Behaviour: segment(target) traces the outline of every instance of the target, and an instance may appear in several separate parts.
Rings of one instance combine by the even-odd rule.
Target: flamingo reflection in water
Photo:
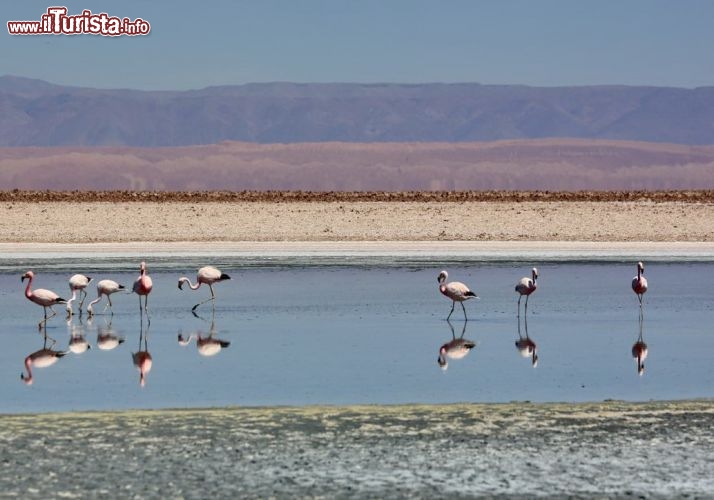
[[[97,325],[97,342],[96,344],[99,349],[106,351],[114,349],[125,342],[125,338],[116,335],[116,331],[112,328],[112,321],[110,318],[109,322],[102,325]]]
[[[74,324],[73,316],[70,316],[67,322],[67,328],[70,336],[68,349],[75,354],[81,354],[91,349],[91,347],[84,334],[84,326],[80,317],[78,324]]]
[[[153,361],[151,355],[148,350],[148,331],[150,324],[149,323],[145,332],[143,328],[143,314],[140,319],[139,351],[132,353],[132,360],[135,367],[139,370],[140,376],[140,386],[144,387],[146,383],[146,376],[151,369]]]
[[[211,325],[207,336],[203,336],[200,330],[195,333],[192,333],[187,337],[180,333],[178,335],[178,343],[182,346],[187,346],[192,340],[196,340],[197,349],[200,355],[208,357],[218,354],[221,350],[230,346],[230,341],[220,339],[213,337],[216,330],[215,323],[215,314],[212,314],[211,321]],[[204,319],[194,312],[193,311],[194,316],[200,319]]]
[[[437,361],[439,366],[442,370],[446,370],[448,367],[448,363],[447,359],[462,359],[476,346],[475,342],[464,338],[467,322],[464,322],[463,328],[460,337],[456,338],[453,325],[447,319],[452,335],[452,339],[448,342],[442,345],[439,349],[439,355]]]
[[[61,358],[66,355],[69,351],[61,351],[53,350],[56,341],[47,336],[46,329],[43,333],[44,339],[43,348],[36,351],[30,354],[25,358],[24,362],[26,373],[21,373],[20,377],[23,382],[28,385],[32,385],[34,381],[32,370],[33,368],[45,368],[53,365]],[[48,348],[48,341],[52,341],[51,342]]]
[[[644,361],[648,355],[648,347],[643,338],[643,317],[640,313],[639,322],[639,334],[637,340],[632,347],[632,356],[637,365],[637,372],[641,377],[644,373],[645,368]]]
[[[536,343],[529,337],[527,321],[527,315],[524,315],[524,321],[525,337],[521,333],[521,325],[520,316],[518,316],[518,340],[515,341],[515,346],[523,358],[531,358],[532,367],[537,367],[538,362],[537,347]]]

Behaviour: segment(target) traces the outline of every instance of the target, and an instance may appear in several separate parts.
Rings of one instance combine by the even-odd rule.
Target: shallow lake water
[[[95,282],[109,277],[129,287],[138,274],[138,266],[125,260],[99,258],[75,261],[39,260],[5,262],[0,268],[0,380],[0,413],[143,408],[333,404],[369,404],[543,401],[660,400],[714,397],[713,330],[714,308],[707,277],[714,273],[714,262],[646,262],[650,288],[645,298],[641,340],[648,346],[644,372],[640,376],[631,350],[640,337],[639,305],[629,283],[637,270],[633,262],[449,262],[426,262],[374,261],[347,264],[284,260],[270,264],[231,258],[211,260],[234,279],[216,285],[217,304],[200,306],[195,317],[190,307],[209,296],[208,288],[178,290],[177,279],[184,274],[194,280],[199,259],[168,259],[146,262],[155,287],[148,299],[150,320],[140,315],[137,295],[113,294],[114,314],[65,318],[63,305],[46,326],[47,342],[38,327],[43,309],[25,299],[20,278],[26,269],[35,270],[34,288],[48,288],[68,298],[68,278],[77,271],[94,277],[86,303],[96,297]],[[80,354],[71,351],[51,366],[33,369],[33,385],[27,385],[20,379],[25,357],[55,341],[54,350],[67,351],[74,336],[74,346],[84,338],[92,348]],[[468,323],[458,303],[449,322],[445,321],[452,303],[438,292],[437,274],[446,266],[450,279],[466,282],[481,298],[467,302]],[[540,268],[539,288],[530,298],[528,313],[518,318],[515,285],[535,264]],[[437,361],[440,346],[462,336],[477,345],[462,359],[448,359],[448,369],[441,369]],[[202,355],[195,340],[182,342],[193,333],[231,343],[211,356]],[[131,353],[148,350],[153,361],[142,388]],[[98,348],[98,335],[114,335],[126,341],[109,350]],[[534,367],[532,352],[515,344],[527,336],[536,346],[537,363]]]

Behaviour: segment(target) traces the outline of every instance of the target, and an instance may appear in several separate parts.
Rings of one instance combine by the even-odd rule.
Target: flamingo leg
[[[455,305],[455,301],[452,301],[452,307],[450,312],[446,319],[448,320],[446,321],[448,321],[450,317],[454,310]]]
[[[87,294],[85,290],[83,288],[80,292],[79,312],[81,316],[81,314],[84,301],[86,298]]]
[[[214,309],[215,307],[215,296],[214,291],[212,287],[212,284],[209,284],[209,288],[211,292],[211,297],[193,306],[192,311],[193,312],[196,308],[205,303],[210,301],[214,301]]]
[[[518,311],[517,316],[520,317],[520,305],[522,297],[522,295],[519,295],[518,304]]]
[[[526,296],[525,307],[525,314],[527,314],[527,310],[529,295]]]
[[[464,313],[464,314],[465,321],[469,321],[468,320],[466,313],[465,307],[463,302],[461,302],[462,309]]]

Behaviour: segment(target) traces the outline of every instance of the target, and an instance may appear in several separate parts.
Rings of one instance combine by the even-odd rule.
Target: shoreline
[[[153,258],[216,256],[226,257],[275,259],[295,257],[316,259],[340,257],[357,258],[372,258],[418,259],[434,258],[497,261],[532,259],[551,261],[585,260],[606,261],[639,258],[651,260],[714,260],[714,242],[652,242],[522,241],[268,241],[199,242],[186,241],[178,242],[61,243],[16,243],[0,242],[0,252],[6,260],[32,259],[107,258]]]
[[[576,498],[642,496],[668,497],[709,496],[714,489],[710,470],[711,443],[714,438],[714,401],[624,403],[611,401],[600,403],[527,403],[329,407],[225,408],[19,415],[0,415],[0,442],[5,442],[3,477],[0,486],[6,495],[39,498],[63,496],[201,497],[376,497],[383,498],[463,496],[567,496]]]

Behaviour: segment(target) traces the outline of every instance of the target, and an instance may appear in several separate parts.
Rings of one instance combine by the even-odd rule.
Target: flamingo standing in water
[[[640,308],[642,308],[643,300],[643,296],[648,288],[648,284],[647,280],[644,276],[644,265],[642,262],[638,262],[637,267],[637,276],[633,277],[631,286],[632,286],[633,291],[637,294],[640,305]]]
[[[117,292],[125,290],[125,287],[112,280],[106,279],[97,283],[97,298],[89,303],[87,311],[90,316],[94,314],[93,309],[93,305],[101,301],[104,294],[107,298],[108,304],[104,307],[103,313],[108,306],[113,315],[112,305],[110,295]]]
[[[209,301],[214,301],[215,306],[215,296],[212,284],[231,279],[227,274],[223,273],[215,267],[210,266],[206,266],[199,269],[197,273],[197,282],[193,285],[188,277],[181,277],[178,281],[178,288],[182,289],[183,284],[187,283],[191,290],[197,290],[203,284],[208,285],[211,293],[211,297],[193,306],[192,311],[201,305]]]
[[[47,344],[47,340],[48,338],[45,333],[45,343],[42,349],[34,352],[27,356],[24,361],[25,367],[27,374],[21,373],[20,378],[26,385],[32,385],[33,379],[32,368],[43,368],[51,366],[68,353],[65,351],[57,351],[52,349],[55,343],[54,339],[48,349]]]
[[[523,277],[515,287],[515,291],[519,293],[518,306],[518,314],[520,314],[520,304],[521,300],[524,295],[526,296],[525,309],[526,314],[527,310],[528,298],[537,288],[538,269],[534,267],[532,270],[531,278]]]
[[[470,299],[474,298],[478,299],[478,296],[467,287],[464,283],[458,282],[451,282],[447,283],[448,275],[447,270],[442,270],[438,276],[439,290],[443,295],[452,300],[452,308],[447,318],[447,322],[453,312],[456,301],[461,302],[465,320],[468,320],[463,302]]]
[[[74,274],[69,280],[69,287],[73,297],[67,301],[66,308],[68,317],[69,316],[73,315],[72,304],[77,298],[77,292],[79,292],[80,296],[79,310],[80,316],[82,311],[82,307],[87,294],[85,290],[93,278],[80,274]]]
[[[141,296],[145,296],[144,306],[142,307],[145,309],[148,317],[148,296],[152,289],[153,285],[152,280],[146,272],[146,264],[142,261],[140,265],[140,276],[134,281],[132,291],[138,295],[139,295],[140,313],[142,313]]]
[[[56,311],[51,307],[56,304],[67,304],[66,300],[62,298],[54,292],[44,289],[37,289],[33,291],[31,288],[32,282],[34,278],[34,274],[32,271],[28,271],[21,277],[21,282],[28,278],[28,283],[25,292],[25,296],[31,301],[43,307],[44,311],[44,319],[38,323],[38,328],[42,329],[43,324],[46,325],[47,320],[56,315]],[[49,307],[52,313],[48,318],[47,314],[47,308]]]

